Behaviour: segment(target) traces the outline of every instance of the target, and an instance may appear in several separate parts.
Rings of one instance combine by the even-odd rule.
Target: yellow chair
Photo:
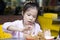
[[[49,16],[46,15],[48,14],[43,14],[43,16],[38,16],[38,20],[41,26],[42,30],[46,29],[46,28],[51,30],[51,32],[52,36],[53,36],[57,37],[59,30],[59,26],[57,25],[52,25],[52,23],[53,19],[57,18],[57,16],[55,13],[53,18],[52,15],[50,18],[51,12]],[[56,17],[54,16],[56,15]]]
[[[59,32],[59,25],[53,25],[51,22],[51,28],[50,28],[52,35],[56,35],[58,34],[57,30],[57,28]],[[43,16],[49,18],[51,18],[53,21],[53,19],[57,19],[58,18],[58,14],[56,13],[44,13]],[[56,33],[57,31],[57,34]]]
[[[0,38],[11,38],[12,36],[12,35],[3,31],[2,26],[1,24],[0,26]]]
[[[44,13],[43,16],[49,18],[56,19],[58,16],[58,14],[56,13]]]

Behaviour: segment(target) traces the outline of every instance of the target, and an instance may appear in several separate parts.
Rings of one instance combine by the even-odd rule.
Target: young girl
[[[25,36],[27,35],[31,35],[34,36],[38,34],[38,32],[42,32],[42,30],[40,28],[39,24],[35,22],[37,18],[38,14],[38,8],[39,8],[37,4],[36,3],[28,2],[30,3],[25,4],[23,8],[22,14],[23,18],[23,20],[18,20],[11,22],[7,22],[3,24],[3,30],[6,32],[8,32],[12,34],[13,38],[23,38],[28,36]],[[24,34],[25,34],[27,34],[25,35]]]

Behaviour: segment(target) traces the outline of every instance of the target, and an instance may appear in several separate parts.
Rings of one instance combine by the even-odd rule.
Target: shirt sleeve
[[[17,27],[17,21],[13,21],[15,22],[8,22],[4,23],[2,27],[3,29],[3,31],[11,33],[12,31],[7,30],[8,27],[10,27],[10,25]]]
[[[42,32],[41,28],[39,27],[41,27],[38,23],[37,26],[38,24],[37,28],[38,32]]]
[[[35,31],[35,35],[39,34],[38,33],[38,32],[42,32],[42,31],[39,24],[36,24]]]

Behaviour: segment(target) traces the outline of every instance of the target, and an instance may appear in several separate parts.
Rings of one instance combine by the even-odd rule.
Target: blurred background
[[[55,13],[57,13],[60,17],[60,0],[0,0],[0,15],[20,15],[21,13],[22,8],[25,2],[31,1],[34,2],[38,3],[40,7],[40,13],[41,11],[40,15],[42,15],[44,13],[52,13],[50,12]]]

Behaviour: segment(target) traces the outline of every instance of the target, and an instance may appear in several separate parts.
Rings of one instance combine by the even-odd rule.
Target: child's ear
[[[22,17],[23,15],[23,10],[22,12]]]

